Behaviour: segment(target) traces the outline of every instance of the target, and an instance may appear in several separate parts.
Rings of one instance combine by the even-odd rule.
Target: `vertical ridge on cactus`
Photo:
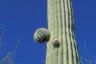
[[[51,36],[49,42],[47,43],[46,60],[46,64],[80,64],[78,52],[77,47],[75,36],[74,31],[74,22],[73,11],[72,4],[71,0],[47,0],[47,5],[48,21],[48,29],[50,32]],[[54,48],[52,44],[55,36],[56,36],[56,37],[58,40],[60,44],[60,47],[55,49]]]

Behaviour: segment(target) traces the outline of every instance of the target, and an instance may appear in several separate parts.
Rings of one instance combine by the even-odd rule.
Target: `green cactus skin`
[[[72,2],[69,0],[47,0],[47,5],[48,3],[47,7],[48,19],[48,29],[50,32],[51,37],[50,38],[49,42],[47,44],[46,59],[46,64],[80,64],[78,52],[77,47],[75,36],[74,31],[74,19],[73,15]],[[59,43],[60,43],[60,44],[59,48],[54,48],[52,44],[52,43],[55,39],[56,38],[57,38]]]

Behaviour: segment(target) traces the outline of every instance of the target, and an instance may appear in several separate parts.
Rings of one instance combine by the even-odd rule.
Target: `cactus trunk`
[[[80,64],[78,52],[75,38],[74,31],[74,19],[73,15],[72,2],[69,0],[47,0],[47,4],[48,20],[48,29],[50,32],[51,36],[49,42],[47,44],[46,59],[46,64]],[[58,48],[54,48],[52,44],[56,38],[59,42],[60,44],[60,46]]]

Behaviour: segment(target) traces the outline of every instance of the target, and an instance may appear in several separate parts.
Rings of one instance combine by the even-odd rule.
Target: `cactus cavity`
[[[50,34],[48,30],[44,28],[40,28],[36,30],[34,34],[34,40],[39,43],[44,43],[46,40],[48,42],[50,38]]]
[[[60,44],[58,40],[56,39],[54,39],[53,44],[54,49],[55,48],[59,48]]]

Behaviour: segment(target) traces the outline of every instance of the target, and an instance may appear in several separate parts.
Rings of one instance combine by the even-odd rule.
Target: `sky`
[[[17,64],[45,64],[46,54],[46,43],[42,44],[43,45],[38,44],[34,41],[33,36],[34,33],[37,28],[43,27],[47,28],[47,0],[0,0],[0,31],[1,30],[0,34],[0,36],[3,30],[3,34],[4,33],[2,38],[3,40],[3,42],[1,46],[0,53],[0,60],[6,55],[8,51],[12,51],[17,45],[16,52],[16,53],[14,57],[14,63]],[[87,60],[86,62],[86,58],[88,61],[89,59],[92,60],[92,64],[96,64],[96,30],[96,0],[72,0],[73,4],[74,13],[75,19],[75,31],[77,43],[80,56],[82,58],[81,61],[85,63],[83,64],[89,64]],[[2,28],[2,31],[1,29]]]

